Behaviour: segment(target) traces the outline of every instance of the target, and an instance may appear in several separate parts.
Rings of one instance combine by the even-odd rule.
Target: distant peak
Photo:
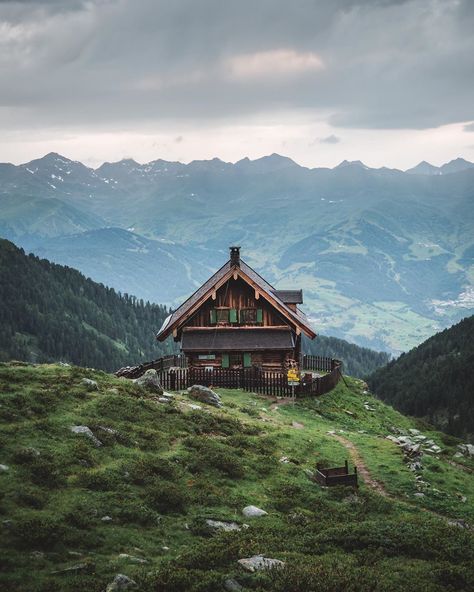
[[[255,169],[262,171],[266,171],[289,167],[300,167],[297,163],[290,158],[276,153],[271,154],[252,160],[247,157],[240,160],[236,163],[236,166]]]
[[[36,160],[59,160],[65,162],[72,162],[70,159],[58,153],[54,152],[50,152],[41,158]]]
[[[119,164],[130,166],[139,166],[141,165],[132,158],[124,158],[119,161]]]
[[[343,160],[340,164],[335,167],[337,169],[349,167],[360,168],[366,170],[370,169],[369,168],[369,167],[359,160],[353,161]]]

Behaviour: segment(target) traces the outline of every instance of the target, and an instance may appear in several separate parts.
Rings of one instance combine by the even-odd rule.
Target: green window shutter
[[[244,353],[243,356],[243,364],[245,368],[251,367],[252,363],[251,358],[251,353]]]
[[[210,324],[216,324],[217,322],[217,314],[215,309],[211,309],[210,312]]]
[[[222,368],[229,368],[229,354],[222,354],[222,362],[221,364]]]
[[[229,315],[229,319],[230,323],[237,323],[238,321],[237,310],[235,309],[230,309]]]
[[[257,323],[263,323],[263,309],[257,309],[256,320]]]

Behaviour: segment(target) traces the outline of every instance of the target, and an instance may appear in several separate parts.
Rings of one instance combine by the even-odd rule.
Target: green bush
[[[103,469],[101,470],[92,470],[82,472],[79,476],[79,483],[84,487],[91,490],[100,491],[112,491],[120,487],[123,480],[123,475],[118,474],[117,471],[110,469]]]
[[[230,447],[223,443],[208,438],[198,437],[193,438],[187,438],[185,441],[186,446],[192,450],[193,454],[188,465],[188,469],[193,473],[202,473],[211,470],[216,470],[225,475],[232,478],[239,478],[243,477],[245,473],[243,464],[240,456]]]
[[[177,565],[168,565],[160,568],[159,570],[144,577],[139,583],[140,590],[148,592],[222,592],[223,588],[223,576],[207,569],[185,569]]]
[[[55,547],[57,544],[65,541],[67,533],[67,528],[64,523],[63,517],[49,512],[28,512],[13,520],[11,531],[13,536],[21,546],[33,548],[49,549]]]
[[[156,456],[148,455],[136,459],[128,469],[130,475],[130,479],[133,483],[141,485],[153,482],[157,477],[168,480],[174,480],[179,478],[181,472],[177,464],[167,459]]]
[[[46,504],[48,500],[47,494],[39,488],[25,485],[15,491],[12,497],[13,501],[20,506],[24,506],[37,509],[42,509]]]
[[[182,485],[165,481],[160,481],[146,487],[145,492],[145,496],[146,502],[152,509],[162,513],[184,513],[188,502],[188,495]]]

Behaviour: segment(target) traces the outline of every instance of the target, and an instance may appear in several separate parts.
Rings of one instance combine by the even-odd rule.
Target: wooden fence
[[[257,368],[241,369],[231,369],[215,368],[211,370],[203,368],[187,368],[174,366],[157,370],[160,382],[165,390],[183,390],[194,384],[199,384],[210,387],[233,388],[240,388],[246,391],[281,397],[287,397],[292,395],[293,389],[289,386],[286,374],[282,372],[272,372],[262,371]],[[337,384],[341,376],[341,363],[337,360],[332,360],[328,358],[321,358],[323,360],[322,367],[331,369],[328,373],[318,376],[313,376],[312,372],[303,373],[302,379],[299,385],[294,387],[295,396],[319,396],[332,390]],[[319,367],[319,371],[326,371]]]
[[[334,363],[338,361],[328,357],[309,355],[303,355],[300,364],[300,369],[305,370],[331,372],[333,369]]]
[[[246,391],[281,397],[291,396],[293,391],[284,372],[273,372],[263,371],[257,368],[235,369],[215,368],[211,370],[203,368],[188,368],[186,359],[183,354],[166,356],[142,365],[123,368],[117,371],[115,375],[130,378],[137,378],[150,369],[156,369],[163,388],[168,391],[183,390],[194,384],[225,388],[240,388]],[[301,360],[302,366],[300,385],[294,387],[295,396],[319,396],[326,393],[335,388],[341,377],[341,361],[325,357],[304,355]],[[313,376],[313,372],[325,372],[325,374]]]

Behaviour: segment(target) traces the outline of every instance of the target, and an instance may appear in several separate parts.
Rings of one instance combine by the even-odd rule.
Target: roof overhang
[[[271,291],[275,289],[270,286],[253,270],[241,260],[239,265],[230,266],[226,264],[172,314],[170,320],[166,319],[156,338],[162,341],[182,326],[217,290],[233,277],[234,279],[241,278],[249,285],[253,287],[258,297],[262,297],[274,307],[294,328],[297,333],[303,333],[311,339],[315,338],[316,334],[307,322],[306,317],[293,310],[282,301]],[[209,288],[202,290],[207,283]],[[201,289],[202,294],[195,298]],[[216,275],[216,282],[212,281]],[[227,265],[229,270],[224,271]]]

